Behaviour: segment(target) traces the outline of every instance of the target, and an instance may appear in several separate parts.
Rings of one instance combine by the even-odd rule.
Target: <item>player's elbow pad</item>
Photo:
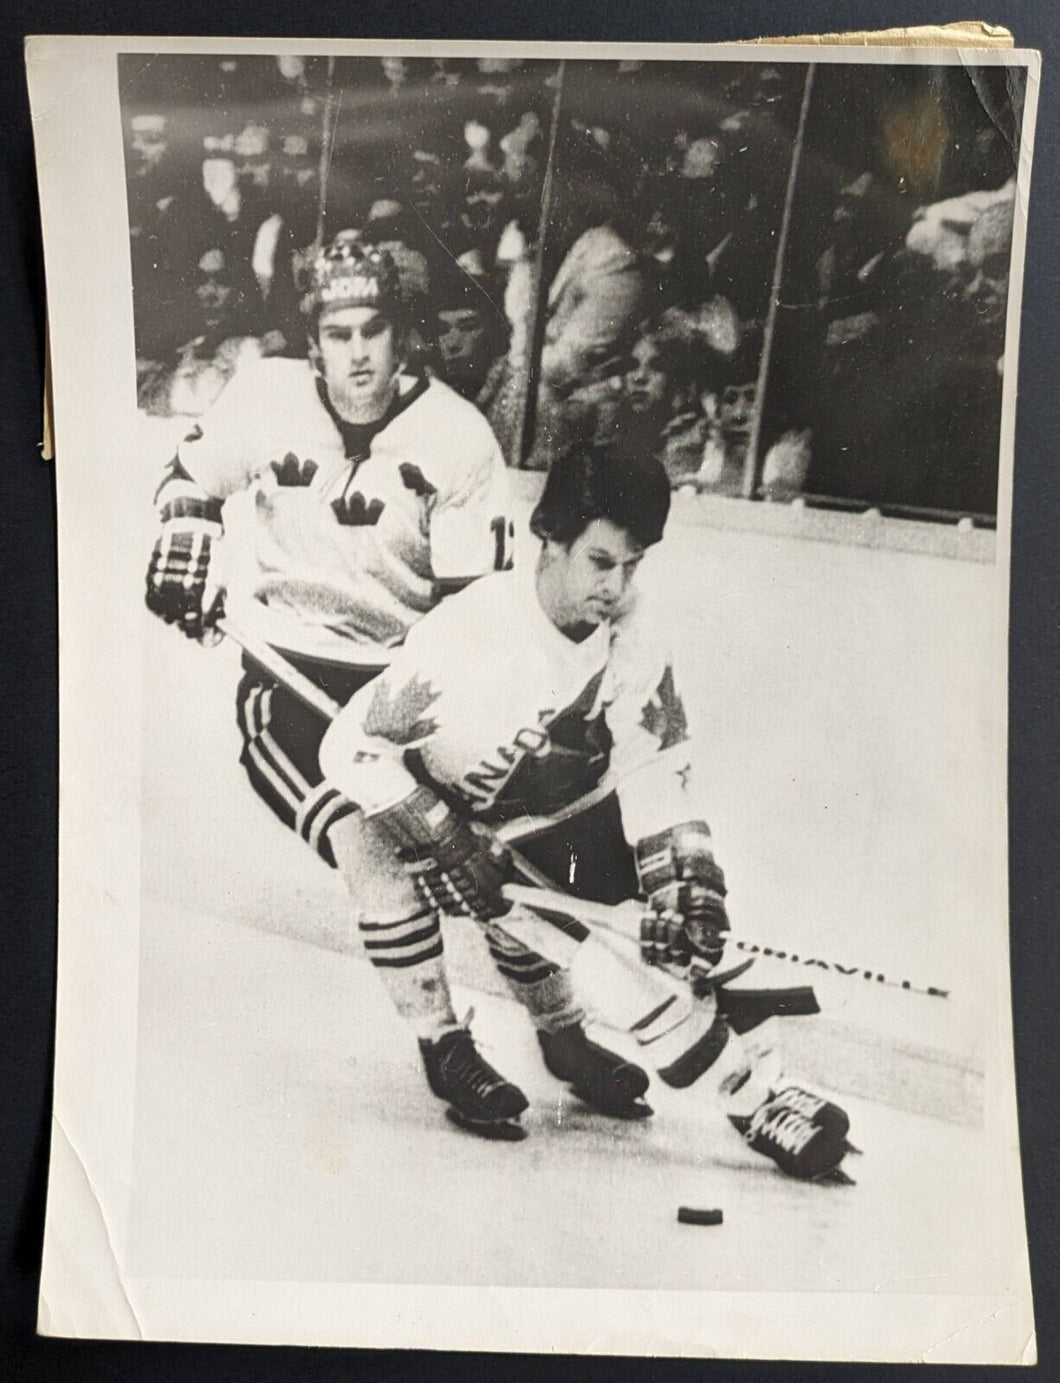
[[[186,470],[178,457],[174,457],[167,469],[155,497],[155,503],[161,520],[164,525],[177,522],[183,525],[201,523],[222,526],[223,501],[207,492]]]
[[[366,816],[376,814],[408,795],[417,785],[404,766],[398,749],[367,737],[351,703],[327,729],[318,752],[318,763],[326,781],[358,805]]]

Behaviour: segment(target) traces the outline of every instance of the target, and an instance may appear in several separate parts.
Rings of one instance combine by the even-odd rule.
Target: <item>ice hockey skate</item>
[[[526,1137],[526,1131],[517,1121],[529,1103],[518,1087],[504,1079],[480,1054],[468,1029],[461,1027],[446,1033],[434,1042],[421,1038],[419,1044],[430,1088],[433,1094],[448,1104],[446,1115],[457,1126],[480,1137],[501,1141],[520,1141]]]
[[[553,1032],[539,1030],[537,1034],[546,1067],[556,1078],[567,1083],[575,1096],[596,1111],[613,1118],[636,1120],[652,1116],[653,1110],[642,1098],[649,1085],[648,1075],[642,1068],[591,1041],[579,1022]]]
[[[751,1148],[773,1160],[784,1173],[800,1180],[852,1185],[854,1180],[840,1166],[846,1154],[860,1151],[848,1142],[849,1118],[839,1106],[799,1086],[789,1085],[774,1093],[748,1116],[729,1115],[730,1121]]]

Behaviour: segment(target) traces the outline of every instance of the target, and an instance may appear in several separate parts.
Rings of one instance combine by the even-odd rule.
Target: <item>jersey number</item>
[[[511,570],[513,566],[512,546],[514,541],[514,523],[500,514],[491,521],[490,529],[494,537],[495,546],[494,569],[498,571],[504,571]]]

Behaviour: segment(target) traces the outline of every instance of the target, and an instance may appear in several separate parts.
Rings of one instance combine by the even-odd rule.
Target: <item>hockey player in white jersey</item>
[[[645,549],[662,539],[670,492],[662,466],[606,451],[581,449],[555,461],[530,524],[541,544],[537,562],[479,582],[417,624],[386,672],[354,697],[324,738],[320,756],[329,780],[363,807],[366,832],[408,872],[418,907],[361,919],[366,948],[400,1010],[417,1031],[430,1085],[465,1127],[496,1137],[526,1106],[525,1096],[484,1062],[451,1007],[439,918],[444,913],[473,917],[483,925],[492,956],[537,1028],[545,1064],[592,1105],[614,1114],[643,1113],[647,1074],[590,1041],[569,971],[526,945],[503,891],[512,859],[490,828],[515,818],[552,818],[555,824],[521,847],[533,866],[577,895],[607,903],[639,895],[648,901],[642,935],[643,985],[635,985],[619,1024],[633,1032],[663,1081],[680,1088],[705,1080],[750,1142],[794,1176],[834,1174],[847,1148],[844,1112],[797,1087],[773,1085],[767,1065],[756,1071],[739,1038],[770,1010],[767,998],[719,997],[708,981],[723,955],[729,930],[725,880],[691,782],[688,727],[671,658],[632,584]],[[680,979],[660,997],[647,967],[661,967]]]
[[[147,607],[193,639],[212,643],[225,605],[226,567],[243,571],[240,619],[341,704],[377,673],[412,626],[445,595],[484,573],[510,565],[512,529],[504,458],[484,417],[443,383],[405,373],[406,314],[398,274],[389,254],[344,234],[316,259],[304,305],[309,339],[308,360],[266,359],[238,375],[180,445],[156,496],[162,525],[147,575]],[[282,820],[334,865],[332,834],[355,809],[320,773],[316,752],[326,724],[248,657],[236,700],[245,768],[254,787]],[[224,502],[248,491],[249,552],[224,552]]]

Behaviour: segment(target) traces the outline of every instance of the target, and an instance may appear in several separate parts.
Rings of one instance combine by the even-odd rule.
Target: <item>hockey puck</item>
[[[723,1223],[723,1211],[719,1209],[700,1209],[682,1206],[678,1208],[677,1217],[678,1223],[697,1225],[718,1225]]]

